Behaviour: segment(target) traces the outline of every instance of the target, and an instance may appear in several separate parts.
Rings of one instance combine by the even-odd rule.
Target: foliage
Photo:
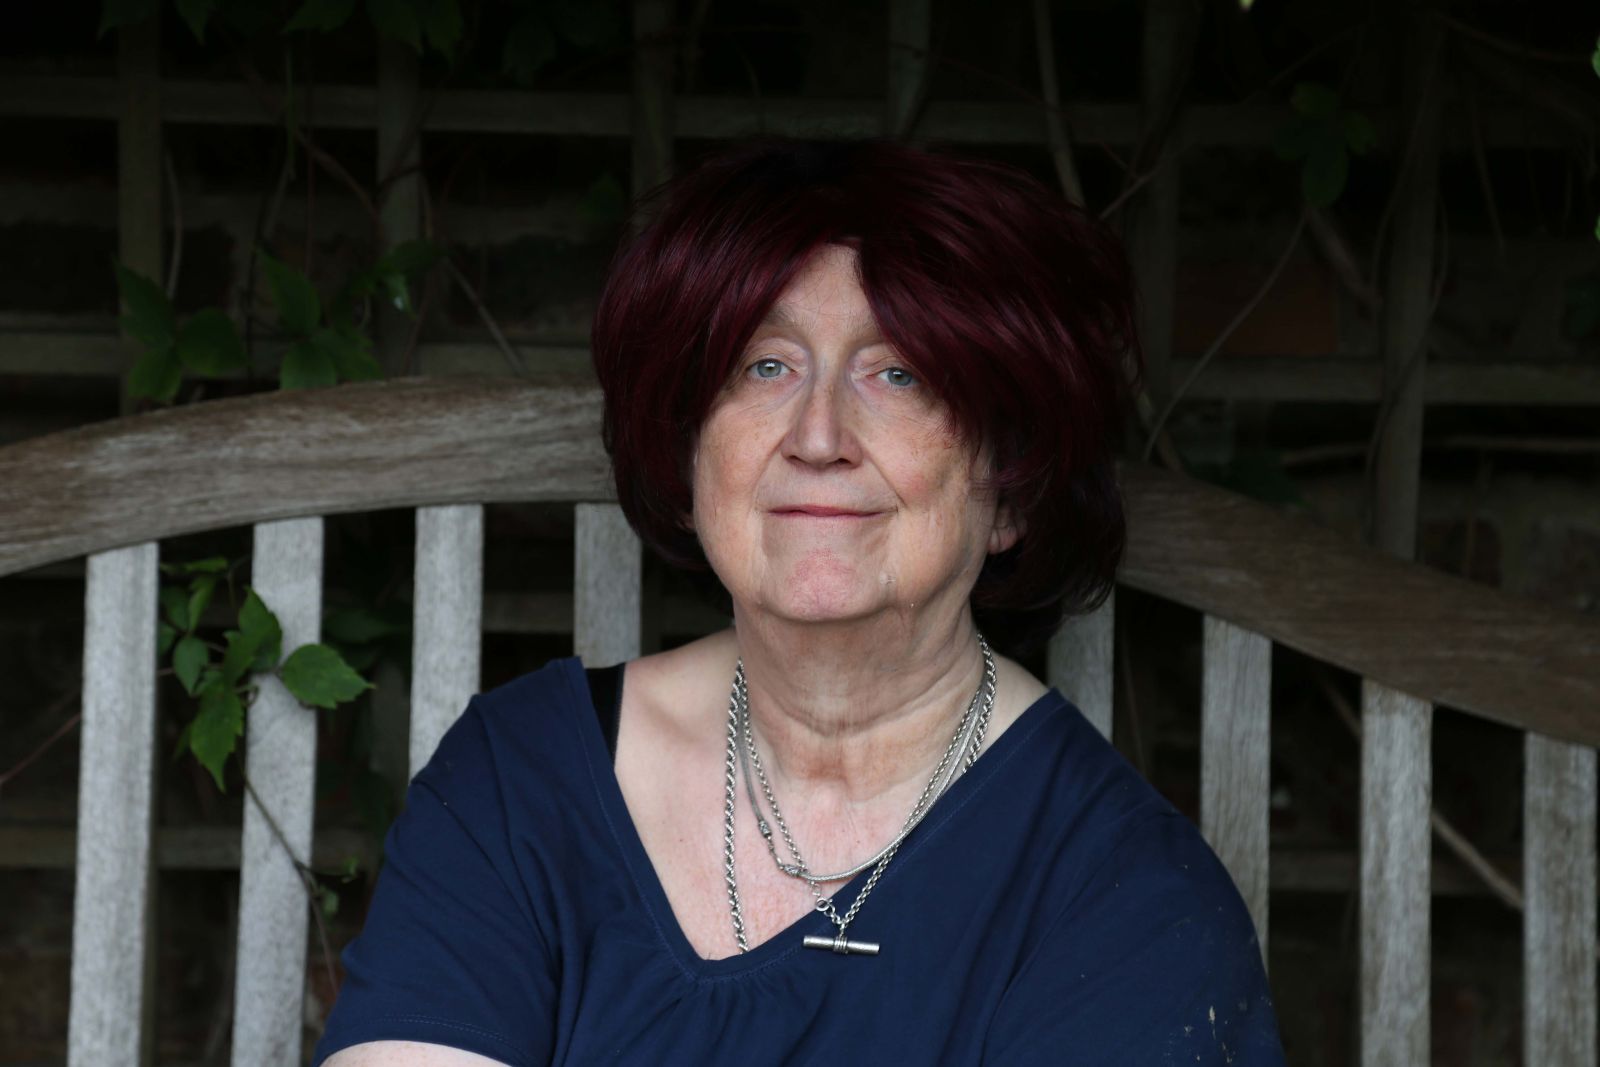
[[[1344,107],[1336,90],[1320,83],[1303,82],[1296,85],[1291,98],[1295,117],[1278,131],[1274,139],[1274,147],[1279,157],[1287,161],[1300,160],[1302,192],[1307,202],[1316,207],[1328,207],[1337,200],[1346,186],[1351,154],[1362,155],[1372,148],[1377,138],[1371,120],[1361,113]]]
[[[164,585],[159,593],[162,617],[158,632],[158,651],[170,657],[172,672],[189,696],[198,700],[198,710],[180,735],[179,752],[188,751],[210,772],[219,789],[225,789],[224,768],[243,731],[245,711],[258,692],[260,675],[275,675],[298,701],[309,707],[332,709],[373,687],[347,664],[338,651],[325,644],[303,644],[284,657],[282,628],[276,616],[251,588],[235,612],[235,626],[224,631],[222,646],[203,638],[199,632],[204,614],[212,602],[219,582],[226,580],[231,599],[233,565],[220,556],[190,562],[162,565],[163,572],[177,582]]]

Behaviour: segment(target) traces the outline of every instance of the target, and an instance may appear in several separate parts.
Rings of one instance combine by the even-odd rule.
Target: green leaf
[[[330,920],[334,918],[338,913],[340,901],[338,894],[328,886],[318,886],[318,892],[319,906],[324,918]]]
[[[1332,88],[1324,84],[1312,82],[1301,82],[1296,85],[1291,95],[1291,105],[1296,112],[1307,117],[1316,118],[1332,118],[1340,109],[1340,99],[1338,93]]]
[[[1371,150],[1377,142],[1376,129],[1368,117],[1358,112],[1348,111],[1340,115],[1345,143],[1351,152],[1361,155]]]
[[[1597,76],[1600,76],[1600,39],[1597,39],[1596,47],[1591,57],[1591,64]],[[1597,235],[1600,235],[1600,223],[1597,223]]]
[[[168,346],[147,349],[139,358],[129,374],[128,391],[131,397],[146,397],[163,402],[169,402],[175,397],[181,383],[182,367],[174,347]]]
[[[189,629],[188,620],[188,610],[189,600],[184,588],[176,586],[162,586],[159,597],[165,619],[181,633],[187,633]]]
[[[174,650],[172,659],[174,672],[180,682],[191,696],[195,695],[201,669],[209,662],[209,652],[205,644],[201,639],[190,635],[179,640]]]
[[[372,23],[379,32],[409,46],[415,51],[421,52],[421,32],[415,0],[367,0],[367,10]]]
[[[1335,202],[1343,191],[1347,180],[1349,157],[1342,144],[1325,145],[1317,147],[1306,159],[1302,167],[1302,190],[1307,202],[1317,207],[1326,207]]]
[[[429,44],[448,58],[453,56],[463,32],[463,20],[458,0],[426,0],[423,29]]]
[[[187,608],[188,614],[188,631],[192,632],[199,624],[206,608],[212,599],[217,579],[213,576],[200,576],[191,583]]]
[[[344,25],[352,15],[357,0],[306,0],[284,28],[284,32],[303,30],[331,31]]]
[[[329,354],[312,340],[306,340],[293,345],[285,354],[280,371],[280,388],[285,389],[310,388],[334,385],[338,378],[336,364]]]
[[[188,26],[196,41],[203,44],[206,26],[216,7],[217,0],[175,0],[175,5],[180,16]]]
[[[321,316],[320,302],[315,287],[303,273],[262,251],[260,259],[281,324],[287,333],[298,336],[308,335],[319,323]]]
[[[175,312],[163,289],[153,281],[119,263],[114,263],[119,292],[126,314],[122,317],[121,324],[131,337],[148,347],[156,348],[173,345],[177,333]]]
[[[159,6],[157,0],[102,0],[101,17],[97,36],[102,37],[111,30],[143,22],[155,16]]]
[[[203,766],[211,773],[219,789],[224,791],[223,770],[228,756],[232,754],[243,729],[244,709],[235,690],[223,682],[220,676],[213,676],[213,680],[200,690],[200,710],[190,725],[189,734],[190,749]]]
[[[363,608],[344,608],[326,614],[322,621],[322,633],[327,639],[349,644],[365,644],[403,631],[403,627],[371,610]]]
[[[279,677],[294,696],[302,703],[319,708],[330,709],[350,700],[372,686],[351,668],[333,648],[323,644],[309,644],[297,649],[286,658],[279,670]]]
[[[269,610],[253,588],[248,593],[239,613],[239,629],[227,633],[228,646],[224,659],[224,674],[236,681],[248,670],[267,671],[276,667],[281,656],[282,635],[281,626],[275,615]]]
[[[522,85],[531,83],[539,71],[555,57],[555,39],[543,16],[535,13],[526,15],[515,24],[507,35],[502,50],[502,71]]]
[[[384,375],[382,369],[370,352],[370,341],[361,331],[351,328],[321,329],[313,337],[311,343],[319,349],[334,366],[338,379],[342,381],[357,381],[381,379]]]
[[[209,557],[204,559],[179,563],[171,563],[161,564],[161,572],[171,575],[217,574],[227,571],[228,563],[226,557]]]
[[[585,224],[594,229],[606,229],[615,227],[621,223],[626,212],[628,197],[615,175],[608,171],[591,183],[579,204],[579,214]]]
[[[177,354],[183,365],[196,374],[208,376],[220,376],[244,367],[247,362],[245,347],[231,318],[222,309],[213,308],[203,310],[190,317],[178,333]]]
[[[354,880],[358,875],[360,870],[358,857],[354,855],[348,855],[342,863],[340,871],[341,882],[348,883]]]
[[[444,256],[444,249],[434,242],[422,239],[400,242],[380,258],[376,269],[377,273],[397,273],[409,278],[415,278],[439,262]]]
[[[596,49],[617,37],[620,24],[615,8],[612,4],[587,0],[551,0],[548,5],[549,18],[557,33],[564,39],[581,48]]]
[[[172,648],[178,632],[174,626],[162,621],[158,626],[158,655],[164,655]]]

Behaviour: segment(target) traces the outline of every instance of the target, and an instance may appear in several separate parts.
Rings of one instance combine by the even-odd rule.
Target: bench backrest
[[[141,1058],[151,902],[158,540],[209,528],[254,526],[253,584],[281,618],[287,647],[317,639],[322,602],[322,515],[403,506],[417,508],[410,768],[418,769],[479,684],[484,503],[570,500],[575,506],[574,648],[590,662],[615,662],[639,654],[640,547],[612,499],[594,391],[490,381],[401,381],[224,401],[116,420],[0,449],[0,575],[87,556],[82,752],[69,1045],[70,1064],[133,1063]],[[1338,535],[1246,499],[1138,464],[1121,469],[1131,534],[1120,582],[1204,612],[1200,827],[1234,876],[1266,945],[1271,644],[1275,641],[1361,675],[1361,1008],[1364,1063],[1425,1062],[1429,972],[1431,709],[1435,701],[1526,730],[1524,885],[1504,891],[1525,910],[1526,1042],[1539,1064],[1595,1062],[1596,756],[1600,727],[1600,621],[1481,587],[1349,543]],[[243,827],[233,1063],[282,1065],[299,1059],[309,913],[306,890],[284,846],[309,865],[312,843],[315,719],[267,677],[248,718],[247,768],[260,802],[247,804]],[[1110,735],[1113,603],[1068,624],[1049,648],[1049,678]]]

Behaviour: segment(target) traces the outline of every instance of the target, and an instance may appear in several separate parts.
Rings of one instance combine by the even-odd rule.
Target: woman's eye
[[[892,367],[880,373],[890,385],[902,388],[910,386],[916,383],[916,378],[910,371],[899,367]]]
[[[789,368],[780,360],[768,358],[756,361],[751,367],[751,371],[756,377],[769,380],[778,378]]]

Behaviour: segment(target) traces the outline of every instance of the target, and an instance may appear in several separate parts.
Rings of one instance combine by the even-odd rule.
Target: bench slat
[[[1203,621],[1200,826],[1203,834],[1231,874],[1249,910],[1265,958],[1268,932],[1271,640],[1208,614]]]
[[[1531,734],[1525,735],[1524,832],[1525,907],[1524,916],[1524,1063],[1569,1067],[1592,1067],[1596,1062],[1596,750]]]
[[[158,545],[151,542],[88,557],[82,705],[82,726],[68,1056],[69,1065],[134,1064],[142,1061],[147,939],[151,917],[151,858],[158,568]]]
[[[417,508],[414,630],[409,755],[410,774],[414,775],[426,764],[442,737],[480,687],[483,598],[484,509],[479,505]]]
[[[1361,1064],[1365,1067],[1406,1067],[1429,1062],[1431,725],[1432,705],[1371,680],[1362,680],[1361,817]]]
[[[1089,614],[1069,617],[1049,642],[1047,656],[1046,683],[1060,690],[1108,740],[1112,737],[1113,721],[1114,633],[1114,591],[1099,608]]]
[[[309,899],[295,861],[310,863],[313,819],[316,735],[316,713],[300,705],[275,676],[258,676],[259,692],[247,715],[246,768],[258,802],[247,797],[242,840],[239,922],[232,1064],[236,1067],[262,1067],[300,1062]],[[252,577],[254,588],[281,622],[285,653],[319,640],[323,565],[323,519],[312,518],[263,523],[255,526]],[[280,842],[272,822],[287,840]]]
[[[608,666],[637,657],[640,652],[640,624],[642,555],[639,541],[616,504],[579,503],[575,511],[574,649],[587,666]]]

